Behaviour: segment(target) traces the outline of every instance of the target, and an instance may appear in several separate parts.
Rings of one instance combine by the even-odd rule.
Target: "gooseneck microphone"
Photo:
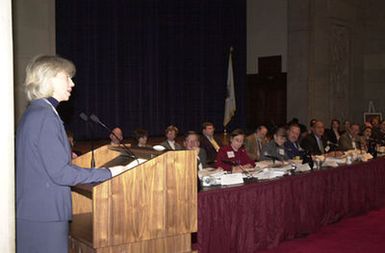
[[[80,117],[83,121],[88,122],[89,119],[87,115],[83,112],[81,112],[79,116],[80,116]]]
[[[276,161],[281,161],[283,160],[278,157],[272,155],[266,154],[264,154],[264,157],[268,158],[272,160],[272,161],[274,165]]]
[[[109,128],[102,122],[100,120],[95,114],[91,114],[89,117],[92,121],[98,124],[110,132],[116,137],[119,139],[112,131],[110,128]]]
[[[121,143],[119,137],[105,124],[94,114],[91,114],[89,117],[93,122],[101,126],[105,129],[111,134],[116,137],[116,138],[123,147],[125,151],[131,159],[132,158],[138,161],[138,165],[139,163],[139,161],[135,154],[123,143]]]
[[[91,168],[94,168],[96,163],[95,160],[94,149],[94,145],[93,138],[89,138],[91,139]],[[89,123],[89,117],[83,112],[81,112],[79,116],[80,116],[81,119],[87,123]]]

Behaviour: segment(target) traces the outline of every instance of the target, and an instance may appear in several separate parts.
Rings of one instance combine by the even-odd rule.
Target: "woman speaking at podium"
[[[71,151],[63,124],[56,110],[56,106],[61,102],[69,99],[74,84],[71,79],[75,73],[75,67],[72,62],[57,56],[38,56],[31,61],[26,70],[25,88],[30,103],[19,123],[16,139],[16,197],[17,252],[21,253],[28,252],[51,253],[68,253],[68,222],[71,218],[72,212],[70,186],[82,183],[90,183],[103,181],[123,171],[125,167],[121,166],[97,169],[84,169],[71,164]]]

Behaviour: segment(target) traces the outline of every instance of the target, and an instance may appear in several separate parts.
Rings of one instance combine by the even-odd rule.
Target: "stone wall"
[[[288,1],[288,118],[296,117],[307,123],[312,117],[324,120],[327,126],[332,118],[343,120],[347,119],[362,123],[363,119],[363,112],[367,111],[369,101],[374,101],[377,111],[384,112],[385,78],[385,16],[383,11],[385,3],[379,0],[366,1],[350,0],[304,0]]]
[[[56,49],[55,34],[55,1],[51,0],[20,0],[16,1],[13,1],[13,15],[14,47],[14,73],[15,85],[14,89],[15,97],[15,119],[17,123],[25,109],[27,104],[27,100],[24,92],[23,83],[25,76],[25,68],[31,58],[39,54],[55,54]]]

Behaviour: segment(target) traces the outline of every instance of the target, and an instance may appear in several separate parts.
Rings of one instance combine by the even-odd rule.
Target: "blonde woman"
[[[86,169],[71,165],[71,150],[63,124],[56,110],[56,106],[61,102],[68,100],[75,85],[71,79],[75,73],[75,65],[71,62],[58,56],[38,56],[31,61],[26,69],[25,89],[30,103],[19,123],[16,140],[16,196],[17,249],[18,253],[30,252],[49,253],[68,253],[68,222],[71,218],[72,211],[70,186],[82,183],[89,183],[102,181],[108,179],[112,176],[124,171],[125,167],[119,166],[110,168]]]

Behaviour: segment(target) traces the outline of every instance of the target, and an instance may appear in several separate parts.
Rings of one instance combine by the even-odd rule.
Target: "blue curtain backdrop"
[[[91,136],[89,129],[79,118],[79,112],[94,113],[110,127],[121,126],[126,136],[132,135],[134,129],[139,127],[148,129],[151,135],[161,135],[167,125],[174,124],[183,132],[189,130],[199,131],[202,121],[213,121],[219,131],[223,130],[224,102],[226,95],[226,84],[229,47],[234,46],[233,63],[237,104],[237,113],[228,128],[243,127],[245,122],[244,97],[246,74],[246,7],[245,0],[134,0],[119,1],[103,0],[56,0],[56,32],[57,54],[70,59],[77,65],[77,73],[74,79],[76,86],[69,102],[62,105],[59,110],[66,125],[72,129],[77,139],[92,138],[107,138],[107,133],[98,127]]]

